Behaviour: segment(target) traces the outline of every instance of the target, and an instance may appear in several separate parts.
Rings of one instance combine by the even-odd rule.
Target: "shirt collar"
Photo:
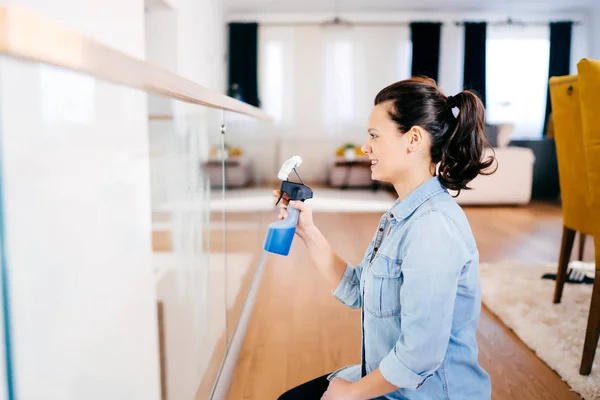
[[[389,217],[398,221],[403,220],[411,214],[421,205],[435,195],[446,190],[439,180],[437,176],[434,176],[423,183],[412,191],[404,200],[398,199],[391,208],[389,213]]]

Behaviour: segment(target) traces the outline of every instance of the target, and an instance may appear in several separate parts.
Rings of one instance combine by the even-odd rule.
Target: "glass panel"
[[[257,268],[264,260],[263,246],[268,224],[276,219],[272,197],[273,186],[269,181],[275,180],[278,171],[271,171],[272,162],[268,161],[269,153],[256,137],[260,133],[264,133],[266,123],[241,115],[229,112],[224,116],[227,128],[225,136],[226,154],[225,164],[226,178],[225,202],[226,216],[226,239],[227,293],[227,336],[230,341],[236,329],[252,283],[257,277]],[[267,160],[266,168],[262,165]]]
[[[157,398],[159,364],[157,354],[156,293],[151,257],[149,168],[148,163],[147,97],[144,92],[97,80],[88,76],[44,65],[0,58],[0,97],[2,190],[4,225],[2,255],[8,279],[12,368],[16,393],[20,399],[48,398],[66,400],[124,398],[136,400]]]
[[[11,371],[6,367],[12,364],[10,349],[10,335],[6,335],[6,330],[9,325],[10,314],[4,314],[9,305],[10,295],[5,292],[7,287],[8,282],[6,273],[8,268],[6,264],[6,256],[3,250],[5,247],[4,213],[3,208],[2,169],[0,166],[0,300],[1,304],[0,309],[0,374],[3,378],[0,381],[0,400],[13,400],[12,392],[9,395],[9,390],[12,390],[12,383],[13,377]],[[0,135],[0,144],[2,139]]]
[[[162,371],[168,398],[209,398],[227,349],[226,325],[225,258],[223,222],[224,216],[223,192],[220,184],[224,170],[222,137],[223,111],[164,99],[169,105],[171,118],[149,118],[149,135],[152,158],[151,165],[153,205],[153,241],[157,275],[157,293],[160,306]],[[150,113],[160,101],[150,98]],[[165,104],[159,108],[164,112]]]

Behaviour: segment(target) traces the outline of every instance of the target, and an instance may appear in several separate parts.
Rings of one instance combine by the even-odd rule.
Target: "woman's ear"
[[[422,146],[424,139],[425,132],[421,127],[417,126],[413,126],[406,134],[408,135],[408,149],[411,153],[415,151]]]

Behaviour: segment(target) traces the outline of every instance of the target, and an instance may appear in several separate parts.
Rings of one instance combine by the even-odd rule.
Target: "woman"
[[[356,266],[350,265],[334,253],[329,244],[314,224],[309,205],[301,202],[289,203],[301,211],[296,233],[304,242],[312,259],[335,289],[333,293],[340,301],[352,308],[362,307],[362,364],[347,367],[306,383],[283,394],[279,400],[302,399],[350,400],[373,399],[491,399],[490,378],[479,364],[476,333],[481,303],[478,269],[479,255],[467,218],[449,192],[468,189],[467,184],[478,175],[492,173],[493,156],[483,159],[487,143],[484,134],[484,107],[476,95],[467,90],[449,98],[439,91],[434,81],[423,78],[415,78],[390,85],[377,94],[369,122],[369,138],[361,149],[371,159],[372,179],[392,183],[399,198],[382,218],[362,262]],[[278,218],[286,218],[287,212],[283,207]]]

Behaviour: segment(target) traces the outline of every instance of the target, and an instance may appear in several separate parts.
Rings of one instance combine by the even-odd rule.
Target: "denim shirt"
[[[355,381],[378,368],[385,379],[401,389],[378,399],[439,399],[482,400],[491,398],[491,383],[488,375],[479,364],[476,332],[481,308],[481,298],[478,267],[479,261],[478,251],[466,215],[436,177],[432,177],[413,191],[402,201],[398,200],[382,218],[362,262],[354,267],[348,264],[340,284],[332,293],[342,302],[352,308],[362,308],[362,350],[361,365],[348,366],[331,374],[328,379],[336,377]]]

